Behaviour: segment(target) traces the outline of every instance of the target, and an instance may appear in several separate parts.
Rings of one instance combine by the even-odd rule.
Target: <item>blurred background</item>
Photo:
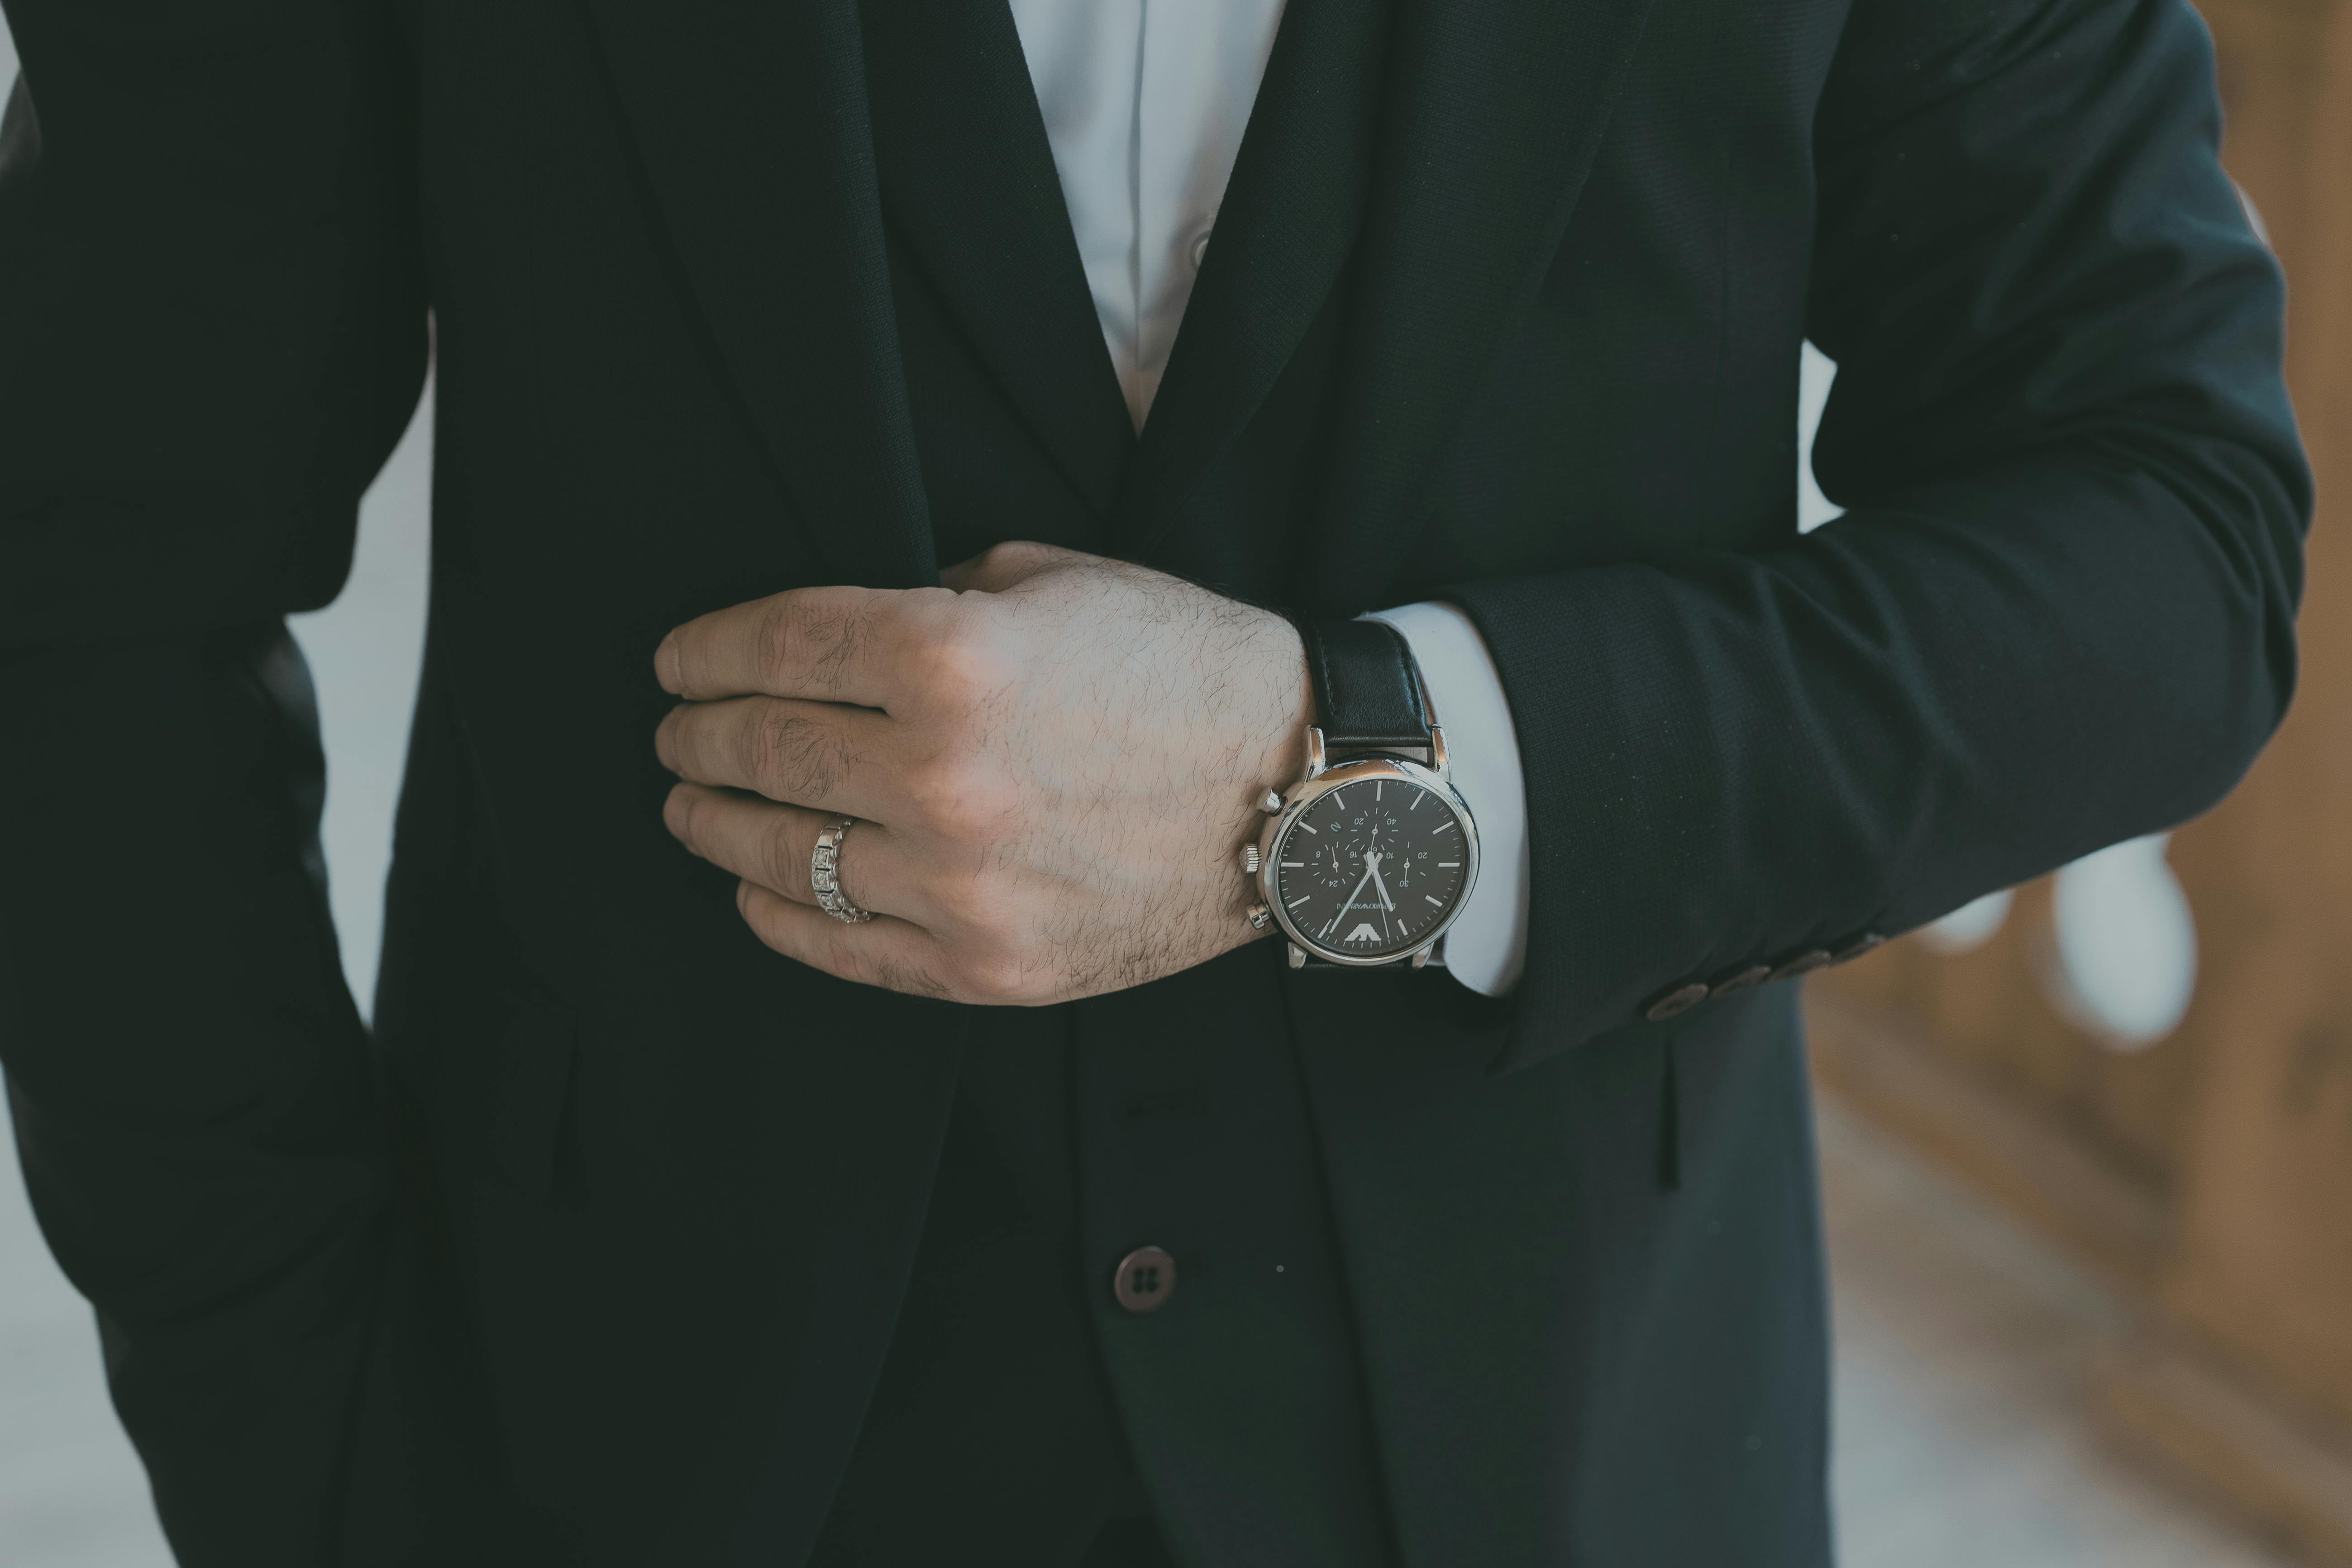
[[[1983,900],[1810,985],[1836,1342],[1835,1499],[1845,1568],[2221,1568],[2352,1563],[2352,558],[2331,527],[2328,503],[2352,467],[2352,0],[2207,0],[2230,121],[2226,160],[2290,277],[2290,376],[2322,488],[2305,616],[2305,675],[2294,715],[2244,784],[2219,810],[2175,833],[2118,846],[2032,885]],[[0,1564],[7,1568],[163,1568],[168,1562],[136,1461],[108,1405],[94,1326],[39,1240],[0,1121]],[[364,505],[353,577],[333,607],[296,622],[319,686],[331,766],[325,837],[346,967],[362,1001],[372,995],[390,826],[422,642],[432,405],[431,391]],[[1835,368],[1807,350],[1801,455]],[[1799,481],[1808,526],[1834,515],[1801,458]],[[16,77],[16,57],[0,25],[0,90]]]

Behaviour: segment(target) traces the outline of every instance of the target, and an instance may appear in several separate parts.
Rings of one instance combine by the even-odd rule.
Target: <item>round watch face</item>
[[[1453,912],[1465,892],[1471,852],[1454,810],[1440,795],[1409,779],[1373,777],[1340,784],[1307,805],[1275,847],[1273,885],[1288,924],[1318,948],[1352,959],[1378,960],[1405,953],[1424,943]]]

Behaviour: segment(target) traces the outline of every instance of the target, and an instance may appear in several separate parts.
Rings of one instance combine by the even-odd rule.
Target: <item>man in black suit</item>
[[[1291,0],[1148,420],[1113,364],[1013,15],[895,0],[250,0],[196,7],[8,0],[24,65],[0,153],[0,1041],[29,1187],[57,1256],[97,1307],[113,1390],[184,1563],[1811,1564],[1827,1562],[1825,1319],[1794,976],[2103,845],[2201,811],[2246,767],[2288,701],[2307,484],[2279,376],[2280,280],[2221,172],[2208,41],[2180,1]],[[281,617],[331,599],[347,570],[355,503],[418,395],[431,319],[438,383],[433,601],[372,1039],[341,986],[315,837],[323,773],[306,676]],[[1528,840],[1525,974],[1497,997],[1416,963],[1470,894],[1417,834],[1474,832],[1402,644],[1352,616],[1421,601],[1466,612],[1508,698]],[[1815,461],[1843,518],[1800,539],[1791,482],[1796,363],[1808,336],[1841,364]]]

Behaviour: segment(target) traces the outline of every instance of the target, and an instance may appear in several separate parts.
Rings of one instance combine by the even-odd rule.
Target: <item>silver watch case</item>
[[[1286,796],[1280,811],[1271,816],[1261,833],[1259,864],[1255,878],[1260,900],[1292,945],[1294,967],[1307,959],[1344,967],[1369,968],[1407,963],[1417,968],[1423,965],[1467,904],[1477,881],[1481,849],[1475,818],[1446,776],[1442,732],[1433,726],[1434,767],[1389,753],[1372,753],[1326,765],[1320,730],[1309,730],[1307,775]],[[1463,892],[1429,936],[1408,952],[1374,957],[1353,955],[1320,945],[1292,922],[1278,893],[1278,848],[1298,821],[1321,797],[1348,784],[1376,779],[1395,779],[1428,790],[1455,816],[1466,848]]]

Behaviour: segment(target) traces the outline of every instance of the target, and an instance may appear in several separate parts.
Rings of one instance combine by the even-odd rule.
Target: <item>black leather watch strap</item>
[[[1306,650],[1318,724],[1323,731],[1327,751],[1427,749],[1433,742],[1417,675],[1406,639],[1390,625],[1373,620],[1309,621],[1297,622]]]

